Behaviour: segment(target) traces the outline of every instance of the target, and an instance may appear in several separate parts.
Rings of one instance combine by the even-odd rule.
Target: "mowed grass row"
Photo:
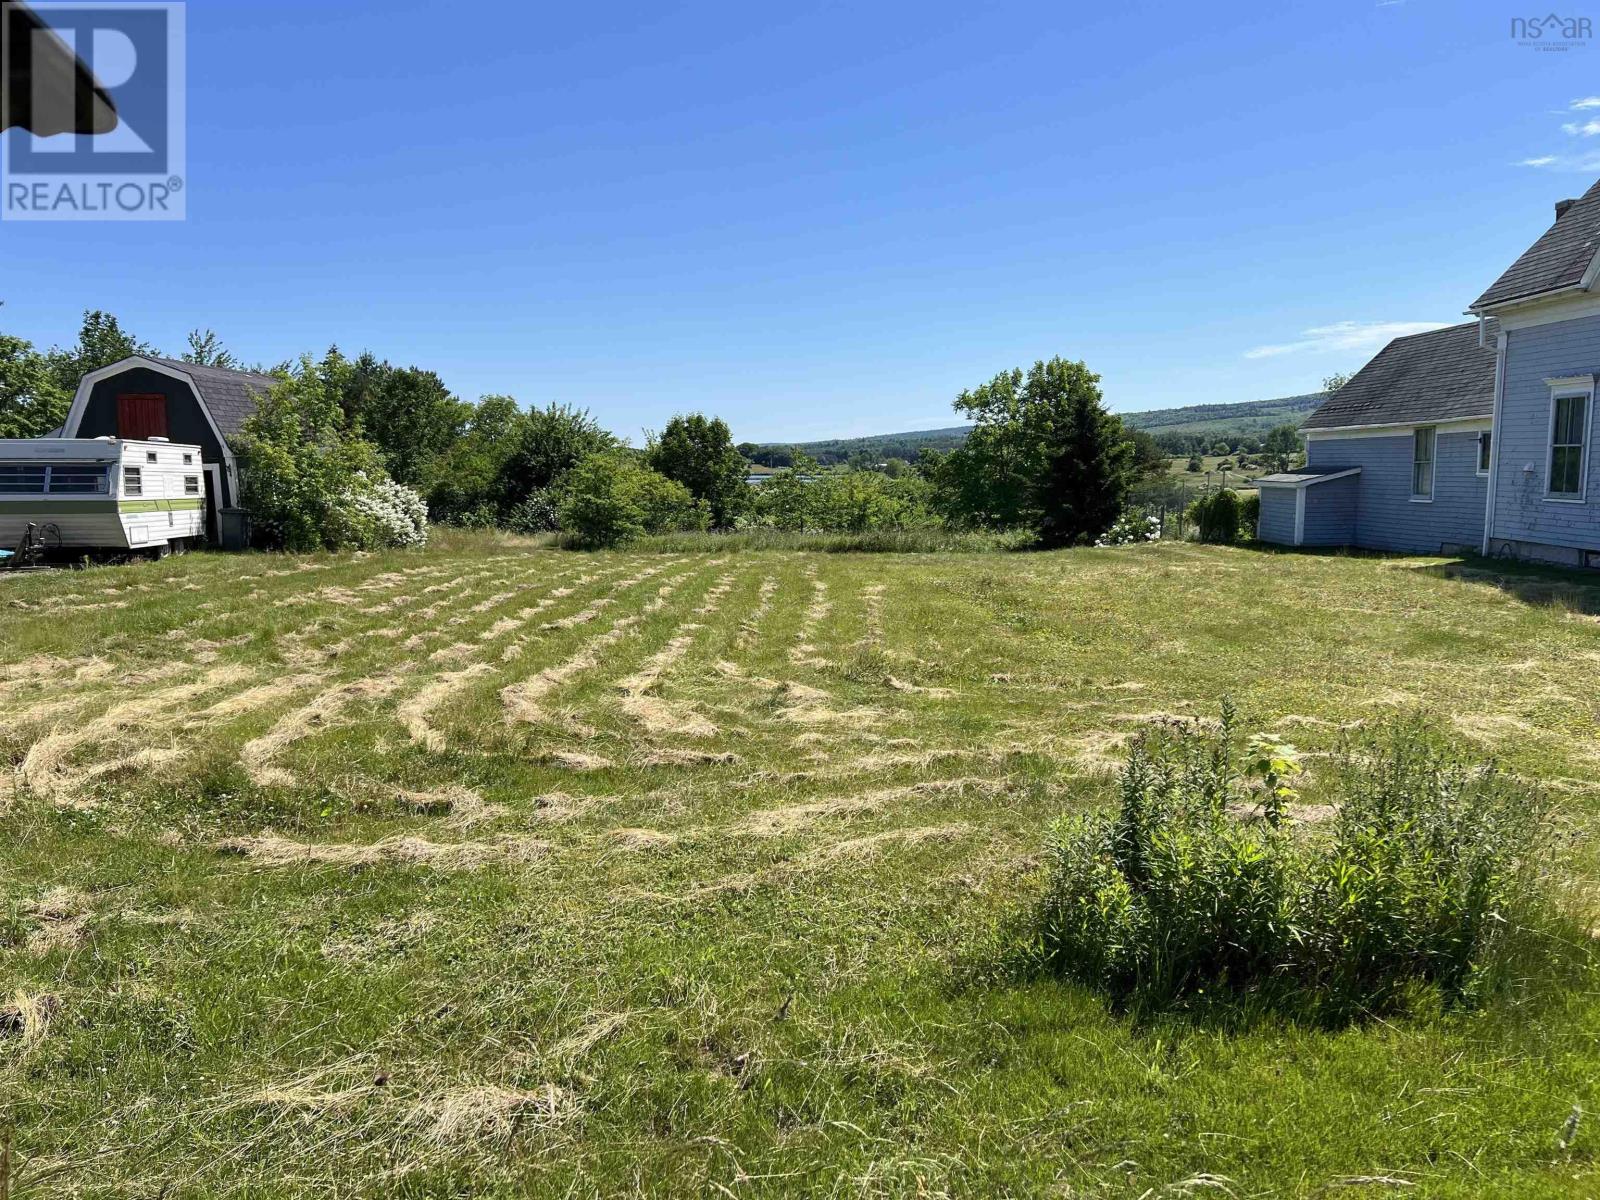
[[[1573,1105],[1593,1109],[1600,1008],[1591,979],[1537,978],[1484,1014],[1434,1013],[1329,1032],[1285,1024],[1131,1023],[1082,990],[989,972],[993,931],[1035,896],[1043,829],[1062,810],[1108,801],[1120,751],[1143,726],[1236,700],[1250,725],[1291,734],[1316,769],[1345,726],[1415,709],[1557,794],[1571,840],[1574,903],[1592,894],[1600,639],[1594,590],[1559,576],[1478,573],[1433,561],[1315,557],[1176,545],[1046,555],[566,554],[496,537],[449,536],[427,553],[297,559],[212,557],[0,582],[0,749],[13,765],[0,807],[0,989],[24,1019],[0,1040],[0,1127],[14,1139],[12,1195],[900,1194],[1177,1195],[1590,1195],[1597,1185],[1589,1132],[1557,1145]]]

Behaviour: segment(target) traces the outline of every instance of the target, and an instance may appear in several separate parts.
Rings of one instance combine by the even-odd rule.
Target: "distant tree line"
[[[861,532],[929,526],[1023,532],[1052,547],[1092,542],[1116,521],[1136,483],[1167,476],[1173,451],[1161,438],[1130,427],[1105,409],[1098,378],[1083,363],[1057,358],[1003,373],[957,397],[954,409],[972,424],[966,435],[935,450],[925,438],[890,444],[831,463],[798,451],[765,457],[778,473],[752,486],[750,444],[735,445],[725,420],[696,413],[675,415],[640,449],[630,448],[584,410],[559,404],[528,408],[506,394],[462,401],[431,371],[331,349],[318,356],[256,369],[281,380],[238,441],[255,486],[247,494],[283,543],[298,548],[383,542],[352,526],[352,513],[368,512],[379,477],[419,496],[431,521],[531,533],[560,530],[582,544],[605,545],[664,530],[764,527],[800,531]],[[21,339],[0,335],[0,436],[37,437],[61,424],[81,374],[132,355],[155,353],[105,312],[90,312],[73,345],[40,351]],[[195,331],[182,358],[219,367],[241,364],[211,331]],[[385,503],[403,507],[404,496],[385,491]]]

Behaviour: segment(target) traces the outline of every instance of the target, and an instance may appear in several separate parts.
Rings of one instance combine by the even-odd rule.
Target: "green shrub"
[[[1241,519],[1241,509],[1239,495],[1231,489],[1223,488],[1202,496],[1191,504],[1189,515],[1197,527],[1200,541],[1216,544],[1233,544],[1238,541]]]
[[[268,545],[294,552],[424,545],[427,539],[426,510],[418,493],[390,480],[375,448],[345,427],[342,410],[314,364],[305,359],[296,373],[273,387],[243,428],[235,443],[243,469],[243,505],[250,511],[258,538]]]
[[[635,456],[623,450],[589,455],[566,476],[559,508],[560,525],[578,547],[591,548],[618,546],[645,535],[707,528],[710,513],[704,503],[696,501],[685,487],[641,465]]]
[[[1254,493],[1244,499],[1240,507],[1240,525],[1243,536],[1254,539],[1259,528],[1261,501],[1259,493]]]
[[[1120,1001],[1148,1009],[1244,999],[1331,1020],[1392,1008],[1416,985],[1432,985],[1450,1002],[1475,1002],[1499,976],[1510,945],[1544,909],[1542,881],[1548,845],[1544,803],[1488,767],[1460,760],[1416,723],[1399,723],[1342,749],[1332,780],[1337,810],[1298,809],[1289,781],[1299,770],[1294,748],[1261,737],[1251,739],[1241,760],[1231,709],[1225,709],[1219,731],[1177,726],[1146,735],[1133,745],[1121,775],[1118,810],[1065,817],[1050,831],[1048,888],[1037,914],[1036,951],[1041,967],[1103,990]]]
[[[552,532],[560,528],[559,497],[554,489],[545,488],[534,490],[512,508],[504,523],[506,529],[515,533],[527,535]]]

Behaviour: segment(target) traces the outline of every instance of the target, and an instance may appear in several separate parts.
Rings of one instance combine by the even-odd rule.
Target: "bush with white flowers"
[[[408,548],[426,546],[428,539],[427,506],[418,490],[395,482],[384,475],[375,478],[363,477],[343,496],[341,507],[351,514],[366,535],[363,539],[371,548]]]
[[[1111,528],[1094,544],[1098,547],[1109,547],[1161,541],[1161,520],[1157,515],[1130,511],[1124,513]]]

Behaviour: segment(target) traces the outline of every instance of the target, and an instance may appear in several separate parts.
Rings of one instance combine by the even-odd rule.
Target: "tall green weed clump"
[[[1476,1003],[1502,978],[1518,942],[1551,917],[1546,888],[1551,846],[1544,802],[1488,765],[1463,760],[1416,721],[1400,722],[1343,746],[1317,806],[1301,805],[1292,783],[1301,770],[1295,748],[1259,734],[1241,747],[1231,706],[1216,728],[1172,725],[1136,741],[1121,772],[1118,808],[1062,818],[1050,830],[1048,887],[1039,908],[1033,952],[1046,970],[1100,988],[1121,1002],[1143,1008],[1181,1008],[1199,1001],[1245,1002],[1334,1020],[1394,1008],[1417,986],[1436,988],[1448,1004]]]

